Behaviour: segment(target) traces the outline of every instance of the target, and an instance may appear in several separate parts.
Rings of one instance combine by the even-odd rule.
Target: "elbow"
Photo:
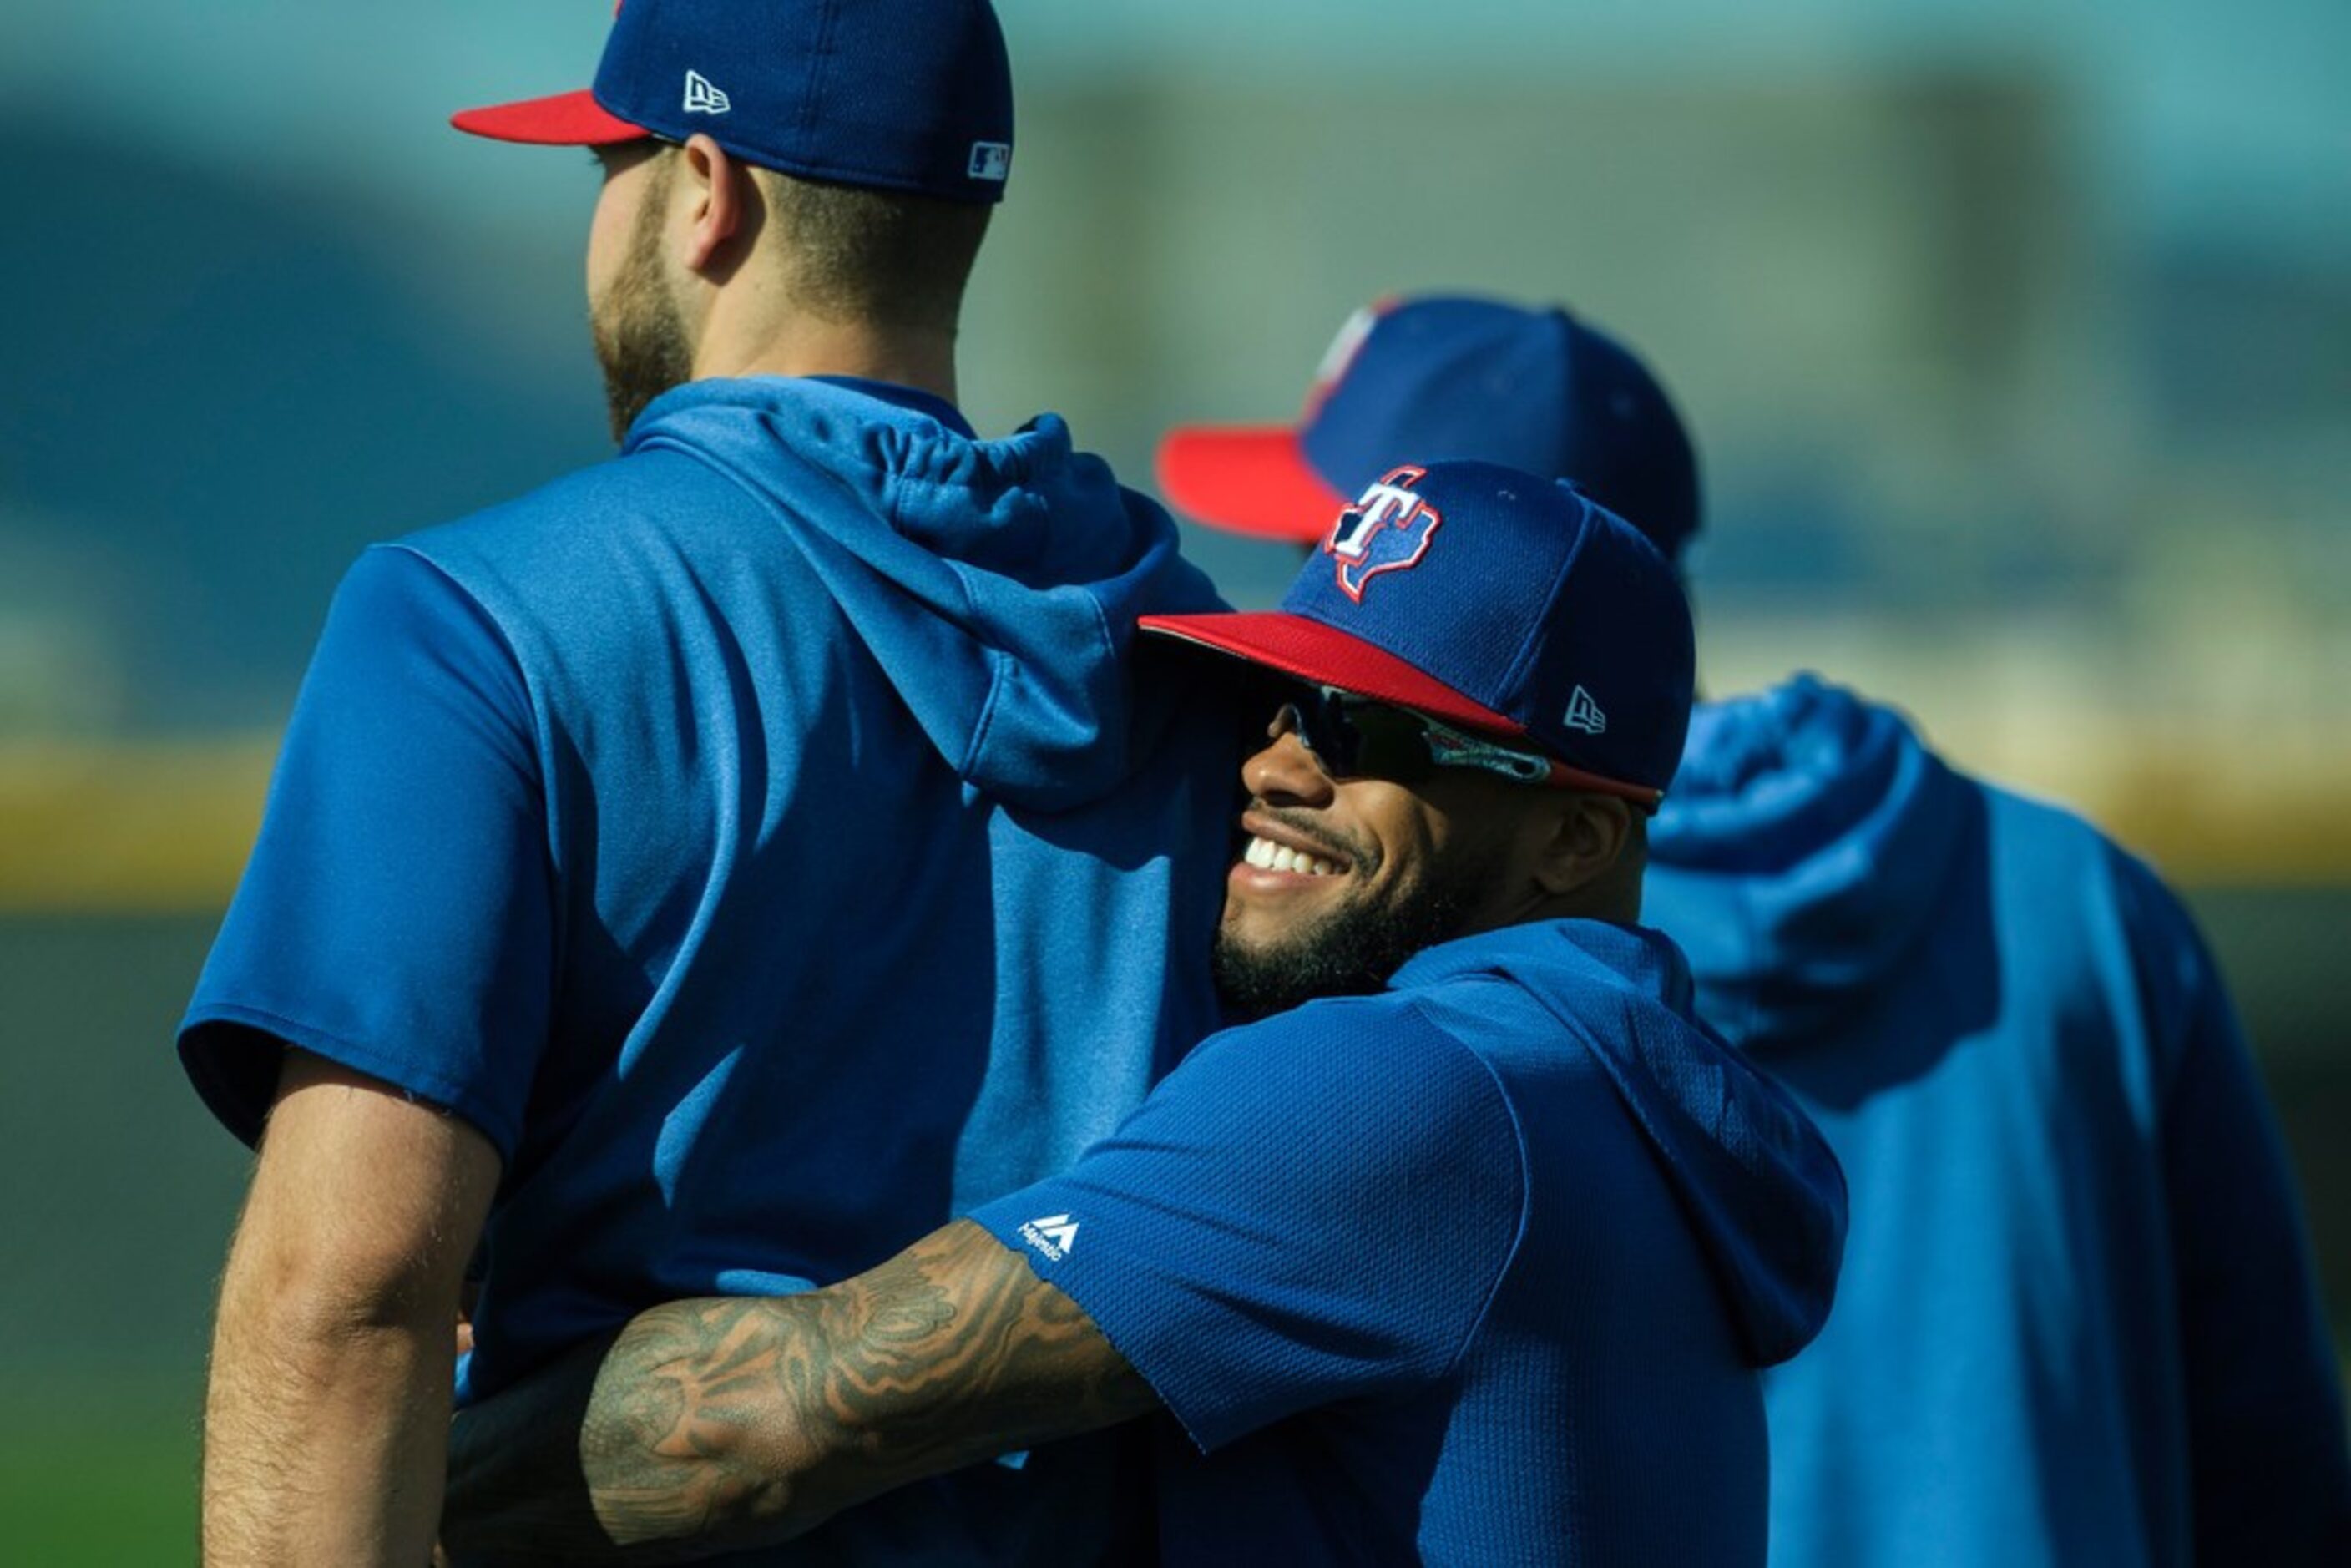
[[[699,1341],[700,1320],[693,1303],[674,1303],[645,1313],[603,1354],[578,1422],[579,1459],[594,1511],[611,1541],[637,1547],[691,1536],[708,1545],[736,1548],[770,1544],[810,1528],[834,1511],[821,1501],[825,1455],[777,1379],[742,1376],[738,1357]]]
[[[224,1336],[270,1344],[287,1360],[327,1356],[414,1339],[454,1343],[456,1306],[454,1291],[440,1290],[434,1271],[416,1260],[363,1249],[333,1249],[273,1237],[236,1249],[223,1281],[220,1310]]]
[[[428,1314],[417,1311],[410,1292],[396,1289],[375,1291],[349,1289],[337,1281],[322,1281],[295,1285],[282,1291],[255,1314],[286,1345],[311,1347],[329,1352],[359,1351],[370,1346],[424,1340],[447,1343],[454,1358],[456,1314],[454,1302],[444,1311]]]
[[[728,1422],[698,1422],[690,1435],[672,1430],[656,1436],[624,1419],[618,1421],[591,1416],[580,1431],[580,1458],[591,1506],[603,1534],[617,1546],[651,1550],[644,1562],[665,1562],[656,1549],[664,1542],[693,1542],[700,1552],[765,1546],[786,1539],[817,1522],[805,1515],[806,1494],[796,1473],[775,1463],[754,1435]]]

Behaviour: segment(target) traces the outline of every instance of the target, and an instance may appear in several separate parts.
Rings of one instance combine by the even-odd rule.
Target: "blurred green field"
[[[147,1391],[74,1415],[55,1414],[88,1401],[58,1392],[30,1403],[47,1413],[36,1425],[13,1409],[0,1431],[0,1521],[5,1523],[0,1559],[35,1568],[129,1568],[192,1563],[195,1556],[195,1479],[198,1450],[196,1395],[191,1389],[184,1399],[159,1399]]]

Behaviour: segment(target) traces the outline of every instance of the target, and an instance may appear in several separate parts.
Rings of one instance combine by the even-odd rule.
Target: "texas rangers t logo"
[[[1335,559],[1337,584],[1353,601],[1361,602],[1369,580],[1384,572],[1412,569],[1424,558],[1443,517],[1408,486],[1424,477],[1425,468],[1401,465],[1367,488],[1354,506],[1342,511],[1323,549]]]

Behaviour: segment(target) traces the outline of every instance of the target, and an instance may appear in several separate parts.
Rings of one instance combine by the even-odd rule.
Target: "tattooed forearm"
[[[681,1301],[640,1314],[591,1367],[586,1358],[460,1419],[445,1538],[459,1555],[478,1545],[581,1562],[633,1544],[628,1562],[681,1561],[653,1543],[692,1542],[695,1554],[787,1539],[856,1500],[919,1477],[1111,1424],[1156,1407],[1156,1398],[1077,1306],[976,1226],[958,1221],[852,1281],[799,1297]],[[568,1476],[553,1477],[545,1450],[576,1433]]]

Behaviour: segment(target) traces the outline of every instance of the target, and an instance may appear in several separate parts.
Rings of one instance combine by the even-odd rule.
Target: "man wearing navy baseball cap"
[[[1240,769],[1248,797],[1215,946],[1228,998],[1262,1019],[1208,1038],[1121,1128],[1061,1173],[987,1204],[855,1280],[796,1298],[683,1301],[641,1314],[611,1348],[460,1418],[447,1540],[462,1552],[527,1545],[575,1561],[684,1536],[714,1549],[796,1532],[869,1492],[1012,1448],[1148,1415],[1156,1430],[1160,1561],[1211,1568],[1248,1563],[1750,1563],[1762,1560],[1766,1464],[1759,1368],[1795,1354],[1826,1313],[1844,1226],[1842,1183],[1823,1143],[1784,1096],[1693,1019],[1680,956],[1637,921],[1644,824],[1677,758],[1691,692],[1691,624],[1668,566],[1632,528],[1564,486],[1485,464],[1394,467],[1343,510],[1279,612],[1145,616],[1143,625],[1259,683],[1266,740]]]
[[[1066,1166],[1218,1019],[1207,958],[1240,737],[1202,685],[1136,656],[1135,617],[1217,608],[1160,507],[1123,489],[1048,414],[1004,441],[979,440],[956,408],[956,325],[966,277],[1014,156],[1005,40],[987,0],[626,0],[590,89],[457,116],[481,136],[594,148],[604,176],[587,244],[590,309],[620,455],[500,507],[364,552],[339,591],[288,729],[260,839],[182,1027],[181,1060],[211,1110],[260,1152],[222,1289],[207,1402],[203,1540],[211,1563],[422,1563],[432,1550],[451,1406],[478,1400],[672,1296],[784,1292],[843,1280],[978,1203]],[[794,1561],[980,1563],[1107,1558],[1128,1523],[1113,1443],[946,1477],[836,1521]],[[470,1353],[453,1365],[453,1329],[466,1275],[478,1281]]]
[[[1809,675],[1697,709],[1671,796],[1651,826],[1646,915],[1688,954],[1701,1016],[1783,1081],[1836,1148],[1852,1185],[1854,1224],[1836,1308],[1816,1343],[1768,1380],[1773,1562],[1856,1568],[1917,1558],[1997,1568],[2100,1561],[2321,1565],[2351,1560],[2351,1469],[2335,1362],[2285,1156],[2220,974],[2182,904],[2149,868],[2071,813],[1969,777],[1945,763],[1897,711]],[[1699,527],[1692,446],[1662,388],[1629,349],[1562,311],[1437,295],[1380,303],[1343,329],[1296,428],[1178,430],[1160,449],[1162,486],[1180,507],[1220,527],[1268,538],[1318,536],[1327,488],[1367,453],[1416,449],[1571,476],[1677,559]]]
[[[507,141],[592,147],[607,172],[590,248],[590,305],[618,441],[653,397],[690,379],[814,363],[954,400],[953,341],[961,294],[993,204],[1003,198],[1012,157],[1012,96],[1003,39],[987,0],[628,0],[620,8],[592,88],[456,113],[452,124],[472,134]]]

